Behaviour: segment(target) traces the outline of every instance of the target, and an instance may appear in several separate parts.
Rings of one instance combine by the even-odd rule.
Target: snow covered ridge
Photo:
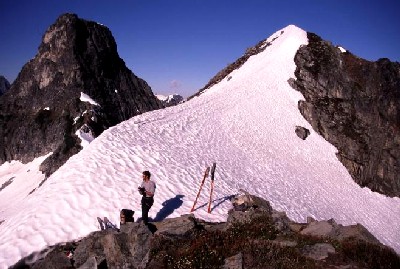
[[[338,46],[338,49],[343,53],[347,52],[347,50],[340,46]]]
[[[72,157],[38,189],[30,195],[13,193],[14,197],[20,197],[18,204],[10,204],[6,215],[0,210],[0,220],[5,220],[0,226],[0,268],[6,268],[29,254],[55,244],[75,240],[99,229],[96,217],[107,217],[114,223],[119,223],[119,211],[124,208],[135,210],[135,219],[141,217],[140,196],[136,190],[141,181],[141,172],[148,169],[157,185],[154,204],[148,215],[154,220],[177,217],[189,213],[193,205],[205,168],[216,161],[215,181],[210,214],[206,210],[211,187],[209,177],[205,183],[194,212],[196,218],[217,222],[227,220],[227,213],[232,206],[228,198],[242,189],[270,201],[272,208],[278,211],[285,211],[290,219],[297,222],[306,222],[307,216],[317,220],[335,219],[338,224],[345,225],[360,223],[374,235],[379,241],[400,253],[400,235],[397,230],[400,219],[400,199],[387,197],[358,186],[336,157],[337,149],[313,131],[304,141],[295,134],[296,125],[314,130],[298,111],[298,102],[304,98],[300,93],[289,86],[288,80],[295,77],[294,57],[300,46],[308,44],[307,33],[293,25],[276,32],[282,34],[261,52],[248,58],[244,64],[230,73],[231,79],[225,79],[205,90],[203,94],[177,106],[153,111],[136,116],[106,130],[88,146]],[[0,179],[1,185],[17,174],[5,174]],[[14,185],[14,181],[0,192],[0,201],[4,201],[4,193]],[[25,178],[22,185],[30,181]]]
[[[199,95],[206,89],[218,83],[223,79],[228,76],[229,81],[232,77],[228,75],[234,70],[240,68],[250,57],[259,53],[263,51],[274,42],[278,37],[284,33],[284,28],[283,30],[278,31],[268,38],[261,41],[253,47],[247,48],[244,55],[237,59],[234,63],[230,64],[225,68],[219,72],[201,89],[194,95],[189,97],[188,100],[194,97]],[[290,27],[297,27],[292,25],[287,26]]]
[[[87,102],[93,105],[98,106],[100,105],[95,101],[88,95],[82,92],[81,93],[80,100],[83,102]]]

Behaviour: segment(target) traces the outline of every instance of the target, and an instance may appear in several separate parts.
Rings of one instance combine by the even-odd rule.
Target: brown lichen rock
[[[331,238],[337,240],[343,240],[351,238],[358,240],[360,240],[374,244],[380,244],[379,240],[374,237],[365,227],[360,224],[345,226],[336,223],[334,219],[329,219],[331,220],[312,221],[308,223],[301,229],[300,234],[305,235],[309,235],[313,236]]]

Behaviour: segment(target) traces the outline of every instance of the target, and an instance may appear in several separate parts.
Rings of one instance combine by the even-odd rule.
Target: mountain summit
[[[4,76],[0,76],[0,96],[4,94],[10,87],[10,83],[8,81]]]
[[[57,169],[71,156],[79,151],[86,139],[91,139],[97,136],[107,128],[141,113],[163,107],[146,82],[133,74],[125,65],[124,61],[118,56],[116,43],[109,29],[95,22],[86,21],[73,14],[63,14],[45,33],[37,55],[24,66],[9,91],[3,95],[0,101],[0,163],[13,160],[28,162],[39,156],[51,154],[42,164],[41,171],[49,175]]]

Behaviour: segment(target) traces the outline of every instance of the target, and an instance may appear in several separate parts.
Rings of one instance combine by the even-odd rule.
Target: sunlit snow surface
[[[109,129],[78,154],[74,156],[31,195],[25,197],[4,215],[1,208],[0,220],[6,219],[0,226],[0,263],[3,268],[13,264],[22,257],[49,245],[82,237],[98,229],[96,217],[106,216],[115,223],[119,223],[119,212],[123,207],[136,210],[135,218],[140,217],[140,196],[137,190],[143,170],[150,170],[157,185],[154,205],[150,211],[150,217],[157,220],[189,213],[198,190],[206,166],[217,163],[212,209],[212,214],[207,213],[210,183],[206,182],[194,212],[197,217],[212,221],[225,221],[231,205],[228,198],[237,193],[241,188],[270,201],[274,209],[287,212],[288,216],[295,221],[304,222],[309,215],[319,220],[332,218],[343,224],[361,223],[380,240],[400,253],[400,198],[389,198],[358,186],[335,156],[336,149],[313,131],[298,111],[297,102],[302,98],[301,94],[290,87],[286,80],[294,76],[295,65],[293,59],[299,46],[307,43],[306,32],[294,26],[289,26],[269,37],[269,41],[278,36],[264,52],[252,57],[239,69],[230,73],[231,79],[225,79],[200,96],[180,105],[140,115]],[[311,130],[311,135],[304,141],[295,135],[295,125],[303,126]],[[11,183],[0,194],[1,205],[5,204],[4,192],[15,183]],[[0,185],[8,179],[1,177]],[[27,176],[26,183],[34,179]]]

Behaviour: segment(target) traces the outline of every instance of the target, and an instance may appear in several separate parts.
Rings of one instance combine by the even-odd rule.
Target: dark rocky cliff
[[[41,170],[48,175],[52,173],[70,157],[81,149],[81,141],[76,132],[86,132],[95,137],[107,128],[144,112],[161,108],[161,103],[154,95],[146,82],[133,74],[118,55],[115,41],[109,29],[97,23],[84,20],[73,14],[64,14],[47,30],[40,45],[38,54],[24,66],[9,91],[0,98],[0,163],[11,160],[18,160],[28,162],[35,158],[53,152],[42,164]],[[87,94],[97,105],[81,100],[81,93]]]
[[[5,77],[0,75],[0,96],[4,94],[10,87],[10,83],[8,81]]]
[[[348,52],[343,52],[338,48],[314,34],[308,32],[309,44],[300,48],[295,57],[297,68],[295,73],[296,79],[288,82],[303,94],[305,101],[299,101],[299,108],[303,116],[308,120],[315,130],[338,149],[337,156],[358,184],[369,188],[374,191],[390,196],[400,197],[400,64],[396,62],[390,62],[387,58],[372,62],[361,59]]]

